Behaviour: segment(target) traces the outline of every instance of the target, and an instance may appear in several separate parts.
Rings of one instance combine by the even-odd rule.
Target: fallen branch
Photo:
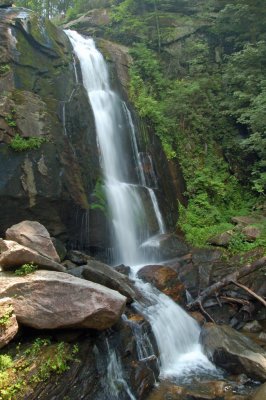
[[[202,307],[203,301],[211,295],[217,292],[222,288],[253,272],[258,269],[263,268],[266,264],[266,257],[262,257],[251,264],[248,264],[238,269],[233,273],[228,275],[222,279],[218,282],[210,286],[203,291],[200,294],[195,301],[189,303],[187,307],[190,309],[197,307]]]
[[[266,307],[266,302],[262,297],[258,295],[253,291],[247,287],[246,286],[234,281],[232,281],[232,283],[246,291],[248,293],[259,301]]]
[[[224,301],[225,302],[232,303],[236,303],[242,305],[249,305],[249,301],[242,299],[235,298],[226,296],[220,296],[220,299]]]

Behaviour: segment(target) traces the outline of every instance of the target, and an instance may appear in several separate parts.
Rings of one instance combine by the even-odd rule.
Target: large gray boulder
[[[40,254],[36,251],[27,247],[21,245],[14,241],[0,239],[0,267],[4,270],[12,270],[23,265],[23,264],[32,263],[50,270],[65,272],[66,268],[49,258]]]
[[[89,260],[88,258],[86,265],[68,271],[71,275],[79,276],[87,280],[100,284],[109,288],[117,291],[123,295],[127,298],[127,302],[131,302],[139,296],[139,294],[134,287],[129,278],[118,272],[110,266],[95,260]]]
[[[64,273],[48,271],[38,271],[23,277],[19,277],[6,273],[1,274],[0,298],[7,297],[12,297],[14,309],[18,322],[22,324],[33,328],[40,329],[75,328],[90,328],[98,330],[103,330],[108,328],[118,321],[126,303],[126,298],[117,292],[109,289],[100,285],[83,280]]]
[[[259,346],[250,339],[235,330],[229,326],[225,325],[218,326],[217,324],[207,323],[203,328],[201,333],[200,340],[207,355],[214,363],[232,373],[237,374],[245,373],[249,377],[264,381],[266,380],[266,352]]]
[[[18,325],[14,311],[13,306],[13,302],[11,298],[3,298],[1,299],[0,300],[0,349],[7,345],[15,336],[18,330]]]
[[[56,251],[48,231],[43,225],[36,221],[28,221],[26,220],[12,226],[6,232],[6,240],[12,240],[20,244],[36,251],[42,255],[51,259],[56,262],[60,262],[60,259]]]

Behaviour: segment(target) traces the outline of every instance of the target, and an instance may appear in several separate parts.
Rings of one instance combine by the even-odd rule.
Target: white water
[[[136,400],[135,396],[132,393],[124,377],[121,361],[117,354],[115,350],[110,348],[108,341],[107,342],[107,347],[109,362],[107,368],[107,380],[109,384],[108,387],[108,391],[107,395],[110,396],[110,395],[115,399],[119,399],[121,392],[127,394],[129,400]]]
[[[199,344],[200,329],[197,323],[180,307],[165,295],[150,286],[137,279],[137,272],[141,267],[132,267],[142,262],[139,250],[140,244],[139,225],[144,222],[147,226],[146,215],[140,195],[140,185],[149,192],[154,213],[158,223],[159,233],[164,233],[165,229],[163,220],[155,194],[151,188],[147,187],[143,165],[138,148],[135,129],[130,112],[126,106],[110,88],[107,68],[101,53],[96,49],[93,39],[85,38],[72,31],[67,31],[75,52],[80,61],[84,86],[87,90],[94,114],[99,148],[101,155],[101,162],[105,178],[105,185],[107,197],[112,214],[112,221],[121,262],[131,266],[132,276],[135,280],[137,286],[146,300],[142,303],[136,304],[136,308],[150,321],[158,346],[160,354],[161,376],[176,377],[192,373],[199,370],[214,370],[213,366],[203,354]],[[129,161],[134,163],[139,176],[139,185],[129,183]],[[126,148],[123,144],[129,128],[130,128],[133,155],[132,160],[126,153]],[[123,112],[129,125],[125,127]],[[149,235],[145,240],[149,239]]]

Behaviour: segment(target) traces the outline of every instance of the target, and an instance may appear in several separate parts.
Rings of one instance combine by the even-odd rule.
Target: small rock
[[[130,267],[128,266],[126,266],[122,264],[117,266],[116,265],[115,270],[118,272],[124,275],[129,276],[130,272]]]
[[[79,251],[75,250],[70,250],[69,252],[68,250],[67,256],[66,256],[68,260],[69,260],[78,266],[83,265],[87,263],[87,261],[92,259],[93,258]]]
[[[34,250],[21,245],[16,242],[7,240],[0,239],[0,265],[3,270],[13,270],[25,264],[29,263],[33,263],[46,269],[64,272],[65,268],[61,265],[51,259],[40,254]]]
[[[11,298],[4,298],[0,299],[0,349],[7,345],[10,341],[14,338],[18,331],[18,325],[16,317],[14,313],[13,302]]]
[[[245,237],[246,240],[252,242],[261,237],[261,232],[259,228],[252,226],[247,226],[241,230],[242,233]]]
[[[224,247],[228,247],[229,244],[234,234],[235,233],[231,230],[229,230],[213,237],[208,240],[208,243],[212,245]]]
[[[193,318],[198,322],[200,326],[203,326],[205,324],[206,320],[204,316],[199,312],[195,311],[191,311],[193,312],[189,312],[189,315]]]
[[[257,333],[262,331],[262,327],[260,323],[257,321],[256,320],[246,323],[244,327],[243,326],[243,331],[246,332],[253,333]]]
[[[52,241],[49,233],[43,225],[36,221],[23,221],[7,229],[6,234],[6,239],[14,241],[26,247],[36,251],[43,256],[47,257],[56,262],[60,262],[60,259],[55,249],[54,245]]]
[[[76,268],[78,266],[69,260],[66,260],[62,262],[62,265],[68,270],[72,270]]]

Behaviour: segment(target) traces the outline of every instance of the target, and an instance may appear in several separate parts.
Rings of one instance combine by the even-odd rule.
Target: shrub
[[[47,138],[39,137],[34,137],[24,138],[22,137],[18,134],[16,134],[14,138],[11,141],[10,146],[13,150],[18,152],[40,148],[40,147],[43,143],[47,142]]]
[[[38,269],[38,266],[37,266],[32,263],[28,263],[23,265],[18,269],[15,270],[15,275],[18,276],[22,276],[27,275],[34,272]]]

